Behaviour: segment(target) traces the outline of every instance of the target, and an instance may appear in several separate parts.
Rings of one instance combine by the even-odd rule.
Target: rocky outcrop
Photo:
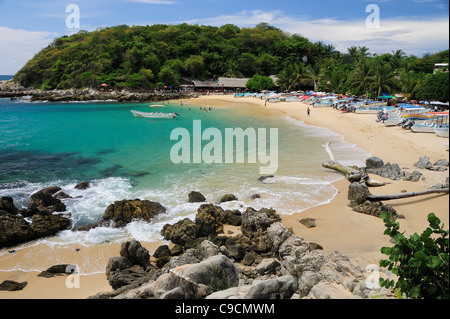
[[[133,240],[123,243],[120,250],[120,257],[114,257],[110,259],[106,267],[106,276],[108,281],[113,289],[118,289],[125,286],[130,286],[127,288],[132,288],[155,278],[157,272],[156,268],[151,266],[150,261],[150,255],[147,249],[143,247],[139,242]]]
[[[159,203],[146,200],[134,199],[136,200],[126,200],[116,201],[108,206],[102,218],[103,221],[112,221],[115,227],[120,227],[125,225],[136,219],[150,221],[155,215],[166,212],[166,208]]]
[[[353,182],[349,185],[348,198],[350,202],[348,206],[352,208],[354,211],[378,217],[384,212],[388,212],[391,216],[395,218],[400,217],[394,208],[379,201],[377,202],[368,201],[367,198],[371,194],[367,186],[365,183]]]
[[[445,171],[448,169],[449,163],[447,160],[443,159],[438,160],[438,161],[433,164],[428,156],[421,156],[417,162],[413,164],[416,167],[422,169],[426,169],[434,171]]]
[[[18,208],[14,206],[13,199],[12,197],[6,196],[2,196],[4,197],[0,197],[0,215],[2,212],[5,213],[15,214],[19,212],[19,210]]]
[[[206,200],[206,199],[202,193],[195,191],[191,191],[188,196],[188,200],[190,203],[199,202],[205,202]]]
[[[27,88],[12,80],[7,81],[0,81],[0,98],[16,98],[26,96],[31,96],[31,101],[44,101],[55,102],[78,101],[88,101],[92,100],[101,101],[108,101],[113,100],[117,101],[140,102],[153,102],[165,100],[182,99],[190,99],[191,93],[178,92],[176,93],[169,93],[156,91],[148,92],[132,92],[125,90],[99,90],[90,88],[82,89],[53,90],[43,91],[39,89]]]
[[[221,204],[223,202],[233,201],[237,201],[238,199],[235,195],[231,194],[226,194],[222,196],[220,200]]]
[[[347,257],[336,251],[326,256],[311,247],[310,243],[296,236],[278,220],[279,216],[273,209],[256,210],[249,208],[242,214],[242,234],[232,237],[210,234],[209,238],[197,237],[201,244],[192,248],[183,247],[181,256],[167,256],[170,250],[167,246],[158,248],[153,257],[170,257],[169,261],[157,271],[152,264],[144,269],[148,259],[132,259],[123,252],[131,249],[122,248],[120,253],[121,257],[110,258],[106,271],[108,279],[115,290],[108,293],[100,293],[91,298],[142,299],[193,299],[197,298],[216,299],[276,299],[303,298],[312,299],[335,298],[368,298],[374,293],[380,293],[381,289],[367,287],[364,270],[352,264]],[[242,253],[238,258],[235,253],[240,251],[255,258],[252,263],[239,263]],[[208,211],[219,212],[209,205],[198,210],[198,213]],[[122,247],[133,247],[138,242],[126,242]],[[200,228],[196,223],[191,222],[190,226]],[[137,252],[139,248],[131,251]],[[189,224],[185,221],[181,224]]]
[[[375,174],[393,180],[399,180],[403,178],[406,173],[400,168],[398,164],[392,164],[388,163],[384,164],[383,160],[377,157],[371,157],[366,160],[366,172]]]
[[[40,212],[46,212],[50,213],[57,212],[62,212],[66,211],[66,207],[64,203],[59,199],[52,196],[62,188],[56,187],[50,187],[39,191],[31,195],[28,203],[27,212],[22,214],[29,216],[35,213]]]
[[[169,240],[174,243],[183,246],[192,241],[196,239],[199,232],[199,226],[187,218],[186,218],[178,222],[173,225],[168,224],[164,225],[163,229],[162,229],[161,233],[165,240]]]
[[[0,247],[7,247],[39,238],[53,235],[62,230],[70,228],[71,224],[71,220],[62,214],[53,214],[54,211],[65,209],[65,205],[58,200],[53,198],[48,191],[43,190],[32,195],[29,202],[28,209],[20,210],[14,206],[12,197],[1,197],[0,202]],[[24,217],[31,217],[31,222],[27,221]]]
[[[18,282],[10,280],[4,280],[0,285],[0,291],[18,291],[24,289],[27,284],[27,282]]]

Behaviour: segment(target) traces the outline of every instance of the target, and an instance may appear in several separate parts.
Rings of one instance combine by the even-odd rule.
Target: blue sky
[[[131,0],[73,0],[67,1],[45,0],[0,0],[0,74],[14,74],[35,54],[47,45],[56,37],[76,32],[82,29],[90,31],[103,27],[124,24],[130,25],[175,24],[185,22],[194,24],[219,26],[230,22],[241,27],[253,26],[260,22],[266,22],[290,33],[299,33],[313,42],[320,41],[333,44],[339,51],[344,52],[352,45],[367,46],[372,53],[383,53],[402,48],[407,54],[420,56],[428,52],[437,52],[449,48],[449,2],[442,0],[295,0]],[[65,8],[70,4],[76,4],[80,10],[80,29],[66,28],[67,13]],[[376,5],[379,10],[379,28],[369,28],[365,19],[376,12],[365,9],[371,5]]]

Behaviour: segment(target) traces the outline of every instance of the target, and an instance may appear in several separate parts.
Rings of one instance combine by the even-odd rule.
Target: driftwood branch
[[[382,201],[399,199],[412,197],[431,194],[448,194],[449,192],[449,188],[445,188],[447,189],[435,189],[423,191],[415,192],[411,192],[398,194],[376,195],[368,195],[366,199],[373,202],[374,201]]]
[[[345,174],[346,178],[350,181],[359,180],[364,180],[367,185],[372,187],[383,186],[386,184],[375,180],[369,177],[367,173],[363,170],[356,168],[358,167],[346,166],[341,164],[336,161],[334,155],[331,150],[330,147],[331,142],[328,142],[321,146],[323,146],[328,154],[330,158],[330,162],[326,163],[322,163],[322,166]]]

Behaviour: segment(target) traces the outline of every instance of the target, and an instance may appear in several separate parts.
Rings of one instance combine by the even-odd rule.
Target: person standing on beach
[[[310,116],[310,109],[308,106],[307,111],[307,115]]]

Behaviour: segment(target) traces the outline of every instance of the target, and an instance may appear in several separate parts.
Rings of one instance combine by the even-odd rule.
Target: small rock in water
[[[79,189],[83,190],[86,189],[90,187],[90,185],[89,181],[85,181],[78,183],[75,187],[75,189]]]

